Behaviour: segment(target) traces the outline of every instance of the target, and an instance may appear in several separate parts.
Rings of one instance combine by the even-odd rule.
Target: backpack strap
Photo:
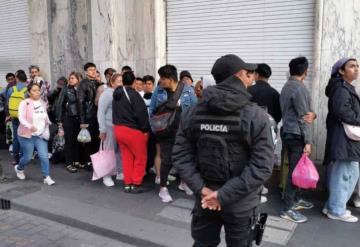
[[[177,103],[179,100],[183,91],[183,89],[185,85],[183,82],[179,82],[177,87],[174,93],[170,99],[168,99],[167,106],[168,107],[171,109],[172,109],[176,108],[177,104]]]
[[[161,104],[156,108],[155,113],[162,112],[166,109],[170,109],[173,110],[175,109],[180,98],[185,84],[181,82],[179,82],[177,87],[172,97],[168,98],[167,101],[166,101]]]

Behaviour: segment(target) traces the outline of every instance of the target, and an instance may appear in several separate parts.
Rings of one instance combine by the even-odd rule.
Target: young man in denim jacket
[[[178,79],[177,70],[175,66],[171,65],[166,65],[157,70],[160,77],[160,86],[158,85],[153,94],[151,100],[150,107],[149,111],[151,116],[156,113],[157,108],[163,103],[165,102],[172,96],[179,84]],[[158,141],[160,145],[161,168],[160,169],[160,189],[159,196],[163,202],[167,203],[172,201],[172,198],[168,191],[167,187],[167,179],[170,171],[172,167],[172,163],[171,159],[173,144],[174,146],[176,131],[166,138]],[[197,99],[194,90],[191,86],[184,85],[178,104],[181,108],[181,111],[184,112],[197,103]],[[188,195],[192,195],[192,191],[188,188],[186,184],[181,183],[178,189],[184,190]],[[176,123],[177,126],[180,123]]]

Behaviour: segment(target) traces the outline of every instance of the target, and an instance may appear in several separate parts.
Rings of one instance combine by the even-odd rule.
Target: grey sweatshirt
[[[104,90],[99,99],[97,115],[97,117],[99,125],[99,131],[102,133],[106,133],[106,129],[113,126],[112,115],[112,107],[113,95],[114,89],[109,87]]]
[[[307,123],[303,120],[303,116],[311,111],[311,103],[309,93],[304,84],[301,82],[291,77],[286,83],[283,88],[281,92],[280,99],[280,104],[283,117],[283,132],[286,133],[299,135],[303,136],[304,140],[306,144],[312,144],[312,130],[311,125]]]

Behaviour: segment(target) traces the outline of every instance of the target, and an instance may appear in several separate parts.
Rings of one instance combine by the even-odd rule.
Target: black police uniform
[[[205,89],[202,100],[193,108],[183,114],[173,150],[173,163],[183,180],[196,194],[196,200],[191,227],[192,235],[195,241],[194,246],[217,246],[220,242],[221,226],[225,228],[227,246],[245,247],[252,245],[252,229],[257,219],[261,188],[263,184],[271,175],[273,166],[274,152],[270,123],[264,110],[255,104],[250,102],[251,95],[247,92],[242,82],[235,76],[231,76],[216,86]],[[218,199],[222,207],[222,211],[213,211],[201,208],[201,191],[204,186],[218,192]]]

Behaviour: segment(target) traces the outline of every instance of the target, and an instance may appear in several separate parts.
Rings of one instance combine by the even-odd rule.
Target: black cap
[[[228,54],[217,59],[212,68],[211,72],[217,84],[223,81],[229,77],[235,74],[242,69],[250,71],[255,71],[256,67],[257,69],[257,64],[245,63],[242,59],[237,56],[233,54]]]
[[[182,80],[185,76],[191,79],[191,81],[193,81],[192,77],[189,71],[185,70],[183,71],[181,71],[180,76],[180,80]]]

